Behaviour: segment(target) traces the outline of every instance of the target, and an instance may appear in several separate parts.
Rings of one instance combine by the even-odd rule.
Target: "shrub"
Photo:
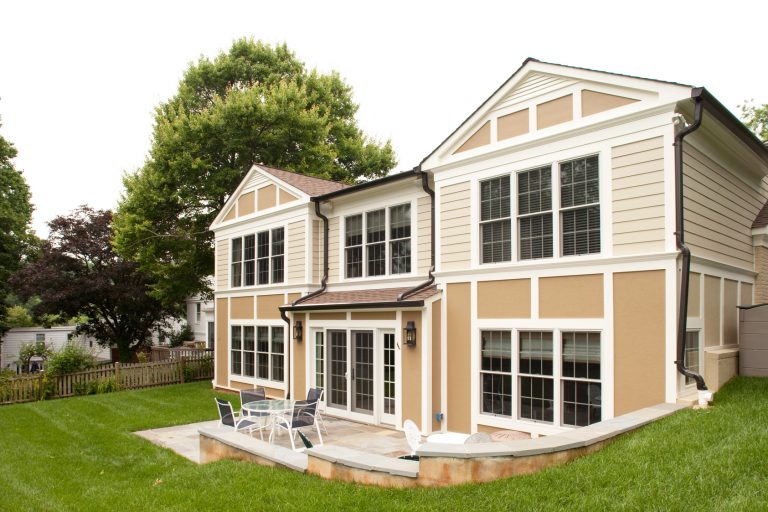
[[[58,375],[73,373],[96,367],[96,359],[93,354],[80,345],[74,344],[67,344],[61,350],[54,352],[47,362],[47,373]]]
[[[192,329],[188,324],[184,324],[179,331],[172,333],[169,338],[170,346],[175,347],[181,346],[186,341],[191,341],[194,337],[194,333]]]

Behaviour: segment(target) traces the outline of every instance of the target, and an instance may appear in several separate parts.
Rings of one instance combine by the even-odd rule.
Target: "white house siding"
[[[686,142],[684,153],[684,175],[685,239],[693,254],[700,257],[746,269],[753,269],[753,254],[751,226],[757,214],[768,199],[764,187],[750,186],[706,154]]]
[[[427,274],[431,265],[431,199],[428,195],[418,198],[417,207],[417,227],[416,231],[418,242],[417,250],[418,252],[418,262],[417,267],[419,275],[423,275]]]
[[[38,334],[43,334],[48,347],[57,351],[66,345],[69,334],[74,332],[75,326],[63,326],[46,329],[42,327],[26,328],[17,328],[11,329],[3,335],[0,353],[0,368],[4,369],[9,368],[16,370],[16,364],[22,345],[35,342]],[[88,350],[92,350],[98,359],[110,359],[109,349],[100,347],[94,339],[83,336],[73,337],[73,343],[78,343]]]
[[[323,222],[320,220],[312,220],[313,230],[313,237],[312,241],[313,245],[312,258],[313,258],[312,265],[313,272],[312,279],[312,283],[319,283],[322,278],[323,266],[323,235],[324,237],[323,228]]]
[[[333,283],[339,281],[340,277],[340,267],[343,263],[340,255],[341,251],[339,245],[340,236],[339,232],[341,224],[340,218],[338,216],[334,217],[329,217],[329,236],[328,240],[329,248],[329,282]]]
[[[494,107],[494,111],[502,110],[508,107],[568,86],[574,84],[576,80],[572,80],[562,77],[539,73],[531,73],[528,77],[519,84]]]
[[[287,243],[286,266],[286,273],[285,277],[287,283],[305,283],[306,238],[307,235],[305,221],[301,220],[287,225],[286,233]]]
[[[224,290],[228,288],[229,272],[229,240],[225,238],[221,238],[216,241],[215,254],[215,288],[218,290]]]
[[[439,192],[440,202],[440,244],[441,270],[465,269],[469,267],[471,251],[470,202],[470,182],[468,181],[442,187]]]
[[[664,160],[663,137],[657,137],[613,147],[612,152],[613,229],[613,251],[615,255],[638,254],[663,251],[665,238],[664,195]]]

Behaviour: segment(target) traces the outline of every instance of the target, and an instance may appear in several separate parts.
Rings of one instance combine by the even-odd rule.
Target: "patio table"
[[[262,417],[268,415],[268,421],[271,425],[271,429],[269,439],[272,443],[275,427],[275,417],[292,413],[295,404],[295,400],[289,399],[270,399],[248,402],[242,405],[243,410],[248,411],[250,416]]]

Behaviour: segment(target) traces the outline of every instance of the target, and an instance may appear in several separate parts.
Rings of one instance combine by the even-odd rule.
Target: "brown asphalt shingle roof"
[[[372,303],[371,304],[386,302],[396,302],[399,294],[411,288],[406,287],[404,288],[394,288],[328,292],[316,296],[304,302],[299,303],[297,306],[313,305],[327,305]],[[423,300],[440,292],[433,286],[405,298],[404,301],[414,301]]]
[[[288,171],[269,167],[257,163],[259,168],[271,175],[311,196],[318,196],[346,188],[350,185],[345,184]]]
[[[766,203],[758,214],[753,223],[752,226],[753,229],[756,228],[768,226],[768,201]]]

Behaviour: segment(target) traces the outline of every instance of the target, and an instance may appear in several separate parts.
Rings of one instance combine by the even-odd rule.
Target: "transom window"
[[[231,330],[231,374],[279,382],[284,382],[284,326],[242,326],[232,325]]]
[[[481,364],[480,373],[482,398],[481,413],[563,425],[583,426],[601,421],[601,341],[599,332],[517,331],[518,341],[516,350],[513,341],[513,330],[483,330],[481,334]],[[556,392],[559,388],[559,398],[556,402]],[[557,335],[559,343],[554,342]]]
[[[232,239],[231,244],[231,287],[261,285],[275,283],[280,283],[284,281],[284,228],[280,227],[245,236]]]
[[[500,176],[480,182],[480,263],[492,263],[512,261],[512,200],[516,201],[516,233],[517,257],[518,261],[565,256],[599,253],[601,248],[599,185],[599,155],[585,157],[558,163],[559,179],[553,179],[553,165],[548,165],[515,173],[515,180],[511,180],[511,175]],[[556,251],[554,239],[558,228],[560,241]],[[559,196],[559,204],[552,198]]]
[[[345,217],[345,274],[347,278],[378,276],[389,274],[411,273],[411,210],[410,203],[404,204]]]

